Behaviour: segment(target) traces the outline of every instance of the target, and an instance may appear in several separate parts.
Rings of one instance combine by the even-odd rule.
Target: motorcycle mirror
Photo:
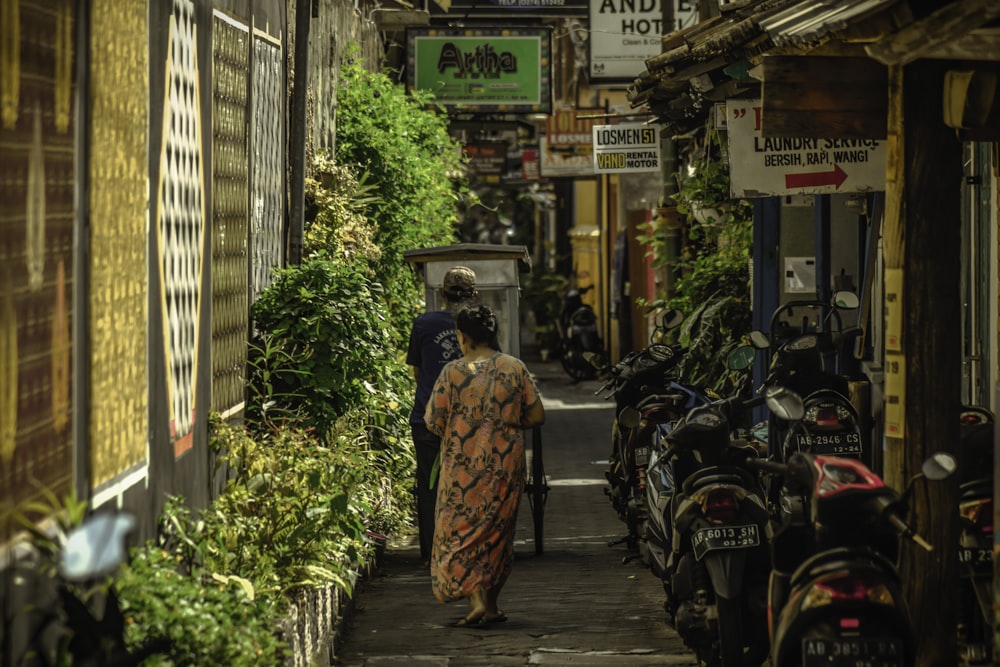
[[[682,312],[677,309],[672,309],[660,312],[655,319],[655,324],[658,329],[665,330],[669,330],[678,327],[683,323],[684,317]]]
[[[924,476],[930,480],[942,480],[947,478],[957,471],[957,461],[952,455],[944,452],[938,452],[933,454],[923,462],[921,469]]]
[[[621,411],[618,416],[619,423],[626,428],[633,429],[638,427],[641,421],[641,412],[637,409],[630,406],[626,406]]]
[[[727,368],[730,370],[744,370],[750,367],[753,363],[755,355],[755,350],[753,346],[749,345],[741,345],[731,351],[727,358]]]
[[[766,334],[758,330],[750,331],[749,338],[754,348],[759,349],[768,349],[770,346],[770,342]]]
[[[134,528],[136,521],[134,517],[128,514],[101,513],[93,515],[69,533],[61,553],[59,567],[60,574],[67,580],[80,581],[102,577],[113,573],[126,558],[125,537]]]
[[[768,386],[765,390],[765,402],[770,412],[780,419],[787,421],[800,421],[804,415],[804,405],[801,397],[795,392],[787,388],[779,386]]]
[[[860,302],[858,296],[852,292],[848,291],[837,291],[832,298],[832,304],[835,308],[842,309],[854,309],[858,308]]]

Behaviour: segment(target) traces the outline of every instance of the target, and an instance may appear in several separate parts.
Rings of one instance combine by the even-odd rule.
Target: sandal
[[[468,628],[475,627],[482,624],[486,618],[483,614],[479,616],[471,617],[465,617],[456,621],[452,625],[453,627]]]
[[[498,611],[496,614],[491,616],[487,615],[482,616],[479,622],[480,625],[484,625],[496,623],[500,623],[504,622],[508,620],[508,616],[502,611]]]

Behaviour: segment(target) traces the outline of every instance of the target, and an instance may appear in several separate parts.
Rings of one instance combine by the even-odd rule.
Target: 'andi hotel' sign
[[[407,30],[408,63],[407,84],[412,89],[432,91],[438,103],[458,110],[499,111],[518,113],[548,113],[552,110],[551,91],[551,32],[548,28],[459,29],[411,28]]]

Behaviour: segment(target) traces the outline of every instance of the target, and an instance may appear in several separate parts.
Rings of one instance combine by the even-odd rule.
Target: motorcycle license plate
[[[981,569],[988,569],[992,568],[993,560],[992,550],[984,548],[959,548],[959,560],[960,564],[973,567],[978,570]]]
[[[636,465],[644,465],[648,464],[649,456],[649,447],[637,447],[635,450],[635,459]]]
[[[760,544],[759,530],[756,524],[735,526],[725,526],[709,528],[703,528],[696,531],[692,537],[692,549],[696,560],[700,560],[707,552],[715,550],[749,548]]]
[[[871,638],[854,637],[850,638],[828,639],[808,638],[802,640],[802,667],[897,667],[903,667],[903,653],[901,640],[893,638]]]
[[[859,433],[848,432],[846,433],[802,433],[796,434],[796,442],[798,449],[821,455],[840,455],[861,454],[862,450]]]

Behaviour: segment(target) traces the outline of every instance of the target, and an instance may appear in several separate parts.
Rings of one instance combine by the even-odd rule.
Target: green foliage
[[[679,340],[687,349],[678,369],[681,379],[690,384],[715,390],[721,395],[731,394],[742,380],[743,374],[730,372],[726,367],[727,354],[743,340],[752,325],[749,288],[753,224],[752,206],[748,201],[731,199],[728,165],[722,160],[722,139],[716,130],[707,127],[703,138],[689,147],[683,176],[678,175],[679,191],[673,196],[678,212],[687,214],[681,237],[680,257],[674,266],[674,294],[646,304],[651,310],[676,308],[687,316]],[[655,266],[665,266],[667,256],[665,231],[654,222],[644,226],[641,241],[647,244]],[[700,213],[706,206],[715,210],[710,216]]]
[[[336,163],[353,165],[357,173],[366,173],[378,197],[366,205],[365,214],[377,227],[374,240],[381,250],[381,257],[373,264],[376,280],[394,287],[385,304],[399,344],[405,342],[411,321],[418,311],[422,288],[402,255],[405,250],[451,244],[456,241],[458,202],[469,195],[460,144],[448,134],[448,115],[433,103],[433,96],[424,90],[408,93],[385,74],[369,72],[356,59],[342,66],[338,90]]]
[[[287,648],[275,632],[276,613],[266,600],[254,599],[241,587],[202,568],[185,571],[176,555],[151,542],[143,547],[132,550],[131,561],[121,572],[116,583],[126,624],[126,642],[135,649],[151,637],[166,638],[172,643],[166,655],[149,657],[143,665],[229,665],[233,667],[282,664]]]
[[[339,417],[355,406],[365,404],[370,396],[379,391],[397,392],[406,386],[407,374],[397,361],[396,345],[384,312],[384,290],[368,277],[365,264],[359,260],[334,263],[321,252],[298,265],[277,271],[274,281],[250,308],[256,330],[267,333],[256,348],[251,381],[255,388],[251,396],[258,398],[267,396],[267,386],[272,387],[270,398],[281,408],[302,415],[304,426],[315,429],[321,441]],[[255,410],[259,411],[265,406],[255,405]]]
[[[746,303],[736,297],[718,296],[707,300],[682,323],[680,341],[685,346],[685,352],[678,364],[677,372],[688,384],[710,390],[720,396],[730,396],[740,390],[745,379],[745,371],[732,371],[727,368],[727,359],[732,350],[739,345],[750,329],[751,321],[750,312]]]
[[[367,209],[379,203],[376,186],[368,182],[367,173],[359,179],[350,165],[337,165],[326,153],[319,153],[314,162],[315,178],[306,179],[305,194],[309,203],[303,248],[308,256],[323,252],[331,258],[360,258],[373,266],[381,259],[382,251],[376,240],[378,226],[364,214]]]

